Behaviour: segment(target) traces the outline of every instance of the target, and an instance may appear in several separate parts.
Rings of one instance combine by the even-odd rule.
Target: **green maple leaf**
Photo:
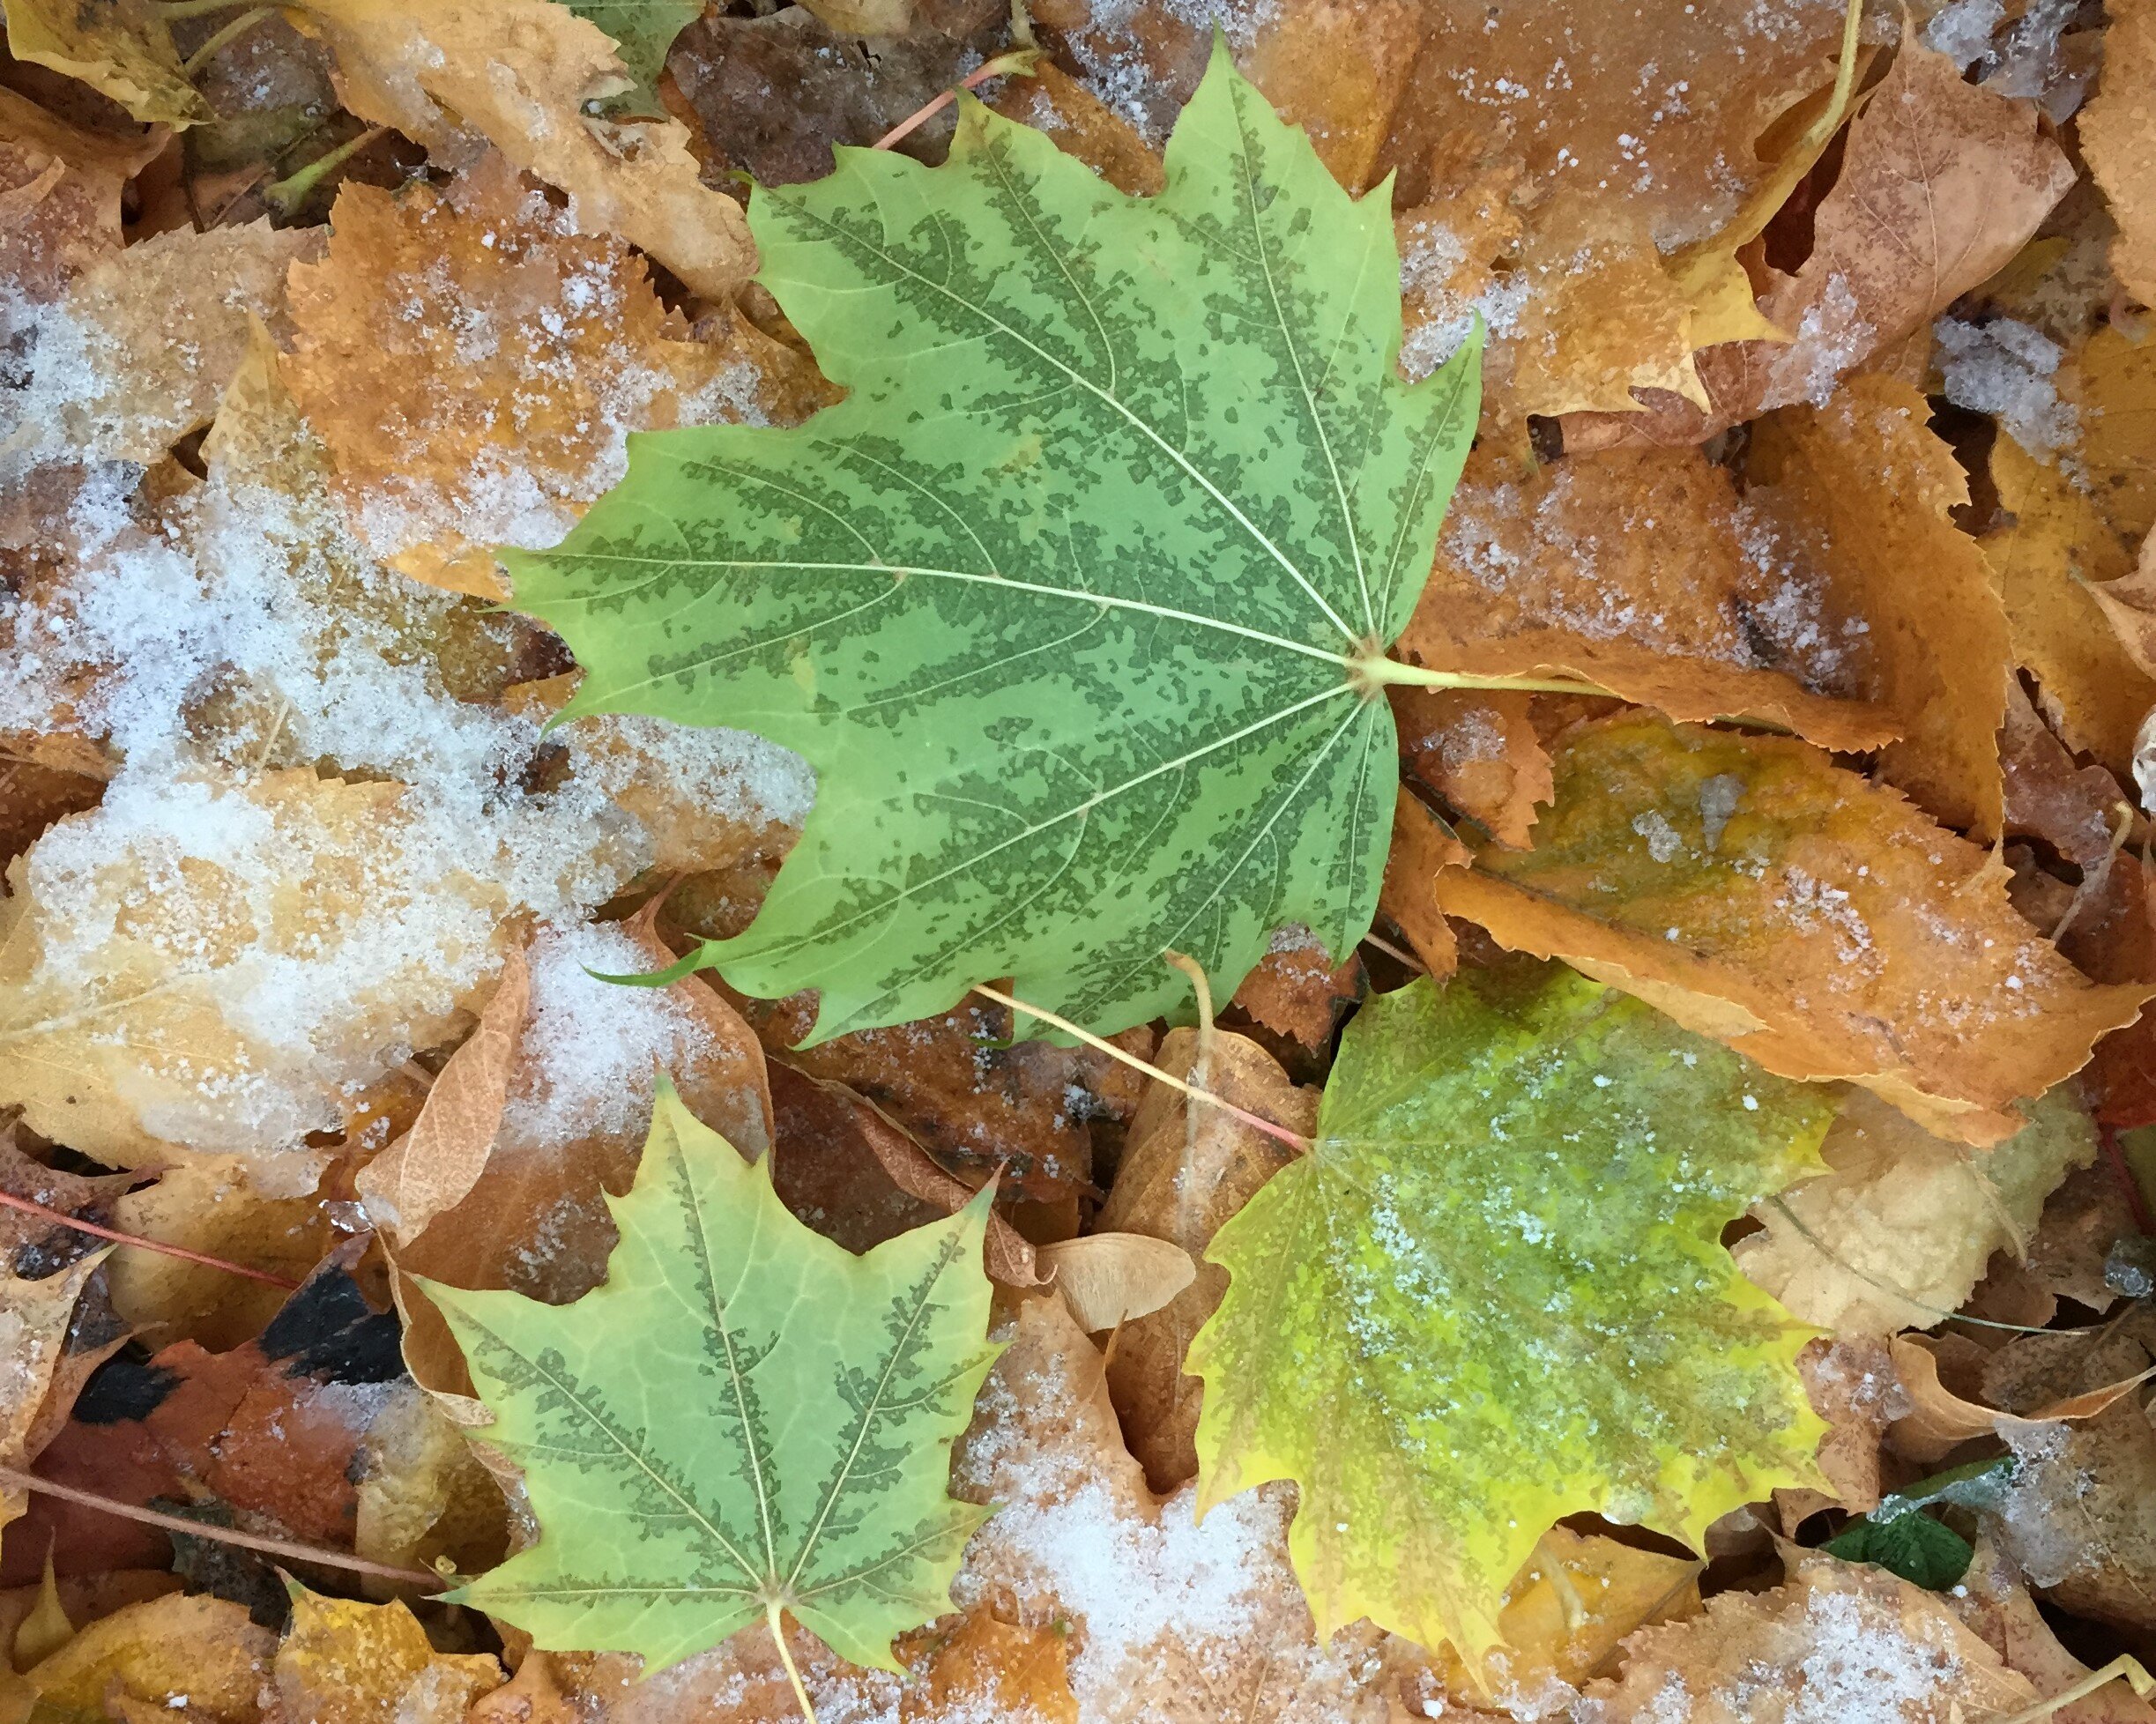
[[[1205,1380],[1198,1445],[1205,1505],[1275,1477],[1300,1488],[1290,1550],[1322,1631],[1364,1616],[1431,1646],[1450,1639],[1476,1671],[1496,1641],[1502,1591],[1555,1520],[1583,1510],[1665,1529],[1695,1545],[1712,1519],[1778,1486],[1817,1482],[1810,1458],[1824,1428],[1810,1409],[1793,1359],[1812,1334],[1738,1275],[1718,1237],[1757,1198],[1815,1170],[1832,1107],[1818,1092],[1777,1079],[1630,999],[1558,967],[1517,962],[1373,999],[1350,1023],[1320,1109],[1314,1151],[1277,1174],[1216,1237],[1208,1255],[1232,1274],[1220,1309],[1192,1343],[1186,1369]]]
[[[665,117],[666,112],[655,90],[672,44],[681,30],[703,14],[702,0],[569,0],[569,10],[595,24],[615,41],[623,66],[634,82],[634,87],[603,104],[610,117]]]
[[[765,1159],[754,1166],[688,1112],[664,1083],[633,1192],[610,1204],[621,1234],[605,1284],[567,1308],[508,1293],[424,1284],[451,1325],[495,1422],[485,1437],[524,1467],[539,1541],[453,1595],[531,1632],[541,1648],[635,1652],[653,1669],[710,1648],[748,1623],[788,1612],[849,1661],[897,1671],[890,1639],[950,1609],[948,1585],[966,1540],[987,1512],[948,1497],[949,1451],[997,1349],[985,1342],[991,1291],[981,1266],[986,1193],[949,1220],[917,1229],[858,1258],[801,1225],[778,1201]]]
[[[1370,926],[1393,814],[1396,741],[1382,683],[1420,677],[1384,658],[1424,585],[1441,514],[1475,427],[1479,374],[1473,347],[1421,385],[1400,381],[1398,264],[1385,192],[1352,201],[1220,50],[1168,145],[1163,196],[1126,197],[1035,132],[966,100],[948,166],[854,149],[818,184],[755,192],[749,211],[768,286],[849,398],[795,429],[718,426],[633,437],[629,474],[554,552],[507,554],[518,606],[557,629],[586,672],[570,714],[621,710],[755,730],[805,754],[820,777],[814,811],[752,927],[703,955],[752,996],[821,991],[814,1040],[946,1011],[970,984],[1011,976],[1022,993],[1107,1032],[1189,1007],[1188,985],[1160,954],[1187,951],[1229,992],[1258,960],[1273,927],[1299,921],[1343,955]]]

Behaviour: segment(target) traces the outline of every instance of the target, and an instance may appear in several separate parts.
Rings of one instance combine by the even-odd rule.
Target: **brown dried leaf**
[[[2018,1711],[2036,1700],[2036,1691],[1933,1595],[1878,1567],[1846,1564],[1823,1555],[1798,1552],[1795,1571],[1783,1585],[1766,1593],[1729,1592],[1708,1601],[1703,1615],[1679,1625],[1647,1628],[1627,1639],[1622,1676],[1587,1691],[1602,1724],[1781,1724],[1813,1717],[1862,1717],[1908,1724],[1961,1724],[1962,1719]]]
[[[2028,1678],[2041,1694],[2062,1694],[2090,1674],[2090,1670],[2064,1648],[2044,1619],[2014,1565],[1996,1549],[1989,1537],[1981,1537],[1964,1579],[1952,1596],[1952,1607],[1976,1633],[2000,1653],[2008,1668]],[[2061,1707],[2052,1715],[2051,1724],[2156,1724],[2156,1707],[2135,1697],[2127,1684],[2115,1682],[2085,1698]]]
[[[697,293],[722,304],[755,273],[755,254],[740,204],[703,185],[683,126],[673,121],[621,122],[599,118],[594,108],[635,87],[611,41],[596,25],[550,0],[308,0],[304,14],[337,56],[338,93],[346,108],[365,120],[393,127],[433,152],[469,160],[477,131],[517,166],[569,194],[571,221],[581,234],[616,233],[651,253]]]
[[[739,332],[720,345],[691,340],[686,323],[662,307],[640,259],[611,234],[586,234],[492,150],[444,193],[418,182],[397,196],[348,180],[338,195],[327,255],[292,271],[290,292],[296,347],[284,371],[293,393],[335,458],[337,486],[356,533],[375,554],[418,581],[493,599],[507,598],[492,552],[499,545],[547,548],[625,472],[628,433],[735,418],[777,404]]]
[[[2009,836],[2039,837],[2065,859],[2088,873],[2109,863],[2123,816],[2131,814],[2131,804],[2116,780],[2101,766],[2081,767],[2037,712],[2017,679],[2008,680],[2006,713],[1997,738],[2003,781],[2004,828]]]
[[[2131,572],[2132,558],[2093,501],[2059,469],[2041,464],[2003,432],[1993,444],[1989,472],[2002,506],[2013,518],[1980,541],[1999,578],[2015,659],[2035,676],[2044,712],[2070,747],[2093,754],[2115,775],[2129,771],[2136,730],[2156,700],[2156,678],[2124,650],[2097,595],[2108,584]]]
[[[87,1333],[78,1324],[78,1309],[108,1252],[81,1257],[70,1267],[41,1279],[26,1279],[11,1271],[0,1271],[0,1354],[8,1366],[0,1375],[0,1464],[26,1468],[66,1418],[75,1395],[92,1367],[125,1339],[125,1331],[99,1317],[101,1292],[85,1311],[92,1326]],[[0,1527],[19,1519],[29,1506],[24,1490],[0,1486]]]
[[[1896,1448],[1916,1461],[1935,1461],[1965,1442],[1997,1434],[2014,1443],[2041,1429],[2063,1422],[2094,1419],[2132,1393],[2149,1374],[2145,1371],[2086,1392],[2060,1399],[2021,1415],[1968,1401],[1944,1386],[1934,1351],[1920,1339],[1899,1335],[1890,1342],[1895,1369],[1912,1409],[1892,1425],[1891,1438]]]
[[[123,137],[86,131],[70,125],[11,90],[0,89],[0,277],[31,304],[58,300],[70,280],[123,248],[121,197],[125,184],[163,145],[162,136]]]
[[[1906,1327],[1930,1327],[1966,1302],[1996,1251],[2021,1255],[2035,1230],[2046,1199],[2071,1170],[2094,1161],[2098,1148],[2090,1119],[2069,1094],[2058,1091],[2031,1106],[2035,1121],[1988,1150],[1939,1138],[1870,1093],[1852,1091],[1820,1149],[1830,1171],[1758,1204],[1751,1214],[1763,1226],[1730,1246],[1744,1275],[1803,1320],[1845,1335],[1884,1335]]]
[[[2048,1599],[2070,1612],[2137,1631],[2156,1629],[2156,1431],[2143,1407],[2128,1399],[2086,1423],[2033,1423],[2004,1430],[2017,1460],[2002,1499],[1987,1521],[2000,1547]]]
[[[1305,128],[1320,160],[1343,187],[1359,195],[1379,177],[1378,160],[1429,24],[1425,8],[1413,0],[1276,0],[1265,10],[1249,48],[1238,56],[1239,66],[1286,121]]]
[[[1342,1017],[1363,997],[1364,978],[1359,956],[1352,952],[1337,966],[1314,936],[1299,925],[1275,931],[1267,954],[1245,977],[1230,1002],[1257,1028],[1293,1045],[1303,1057],[1327,1051]]]
[[[2103,43],[2104,63],[2096,93],[2078,116],[2078,135],[2092,175],[2104,192],[2119,231],[2111,249],[2112,267],[2123,285],[2145,305],[2156,306],[2156,6],[2148,0],[2116,0],[2106,9],[2109,19]]]
[[[1829,1340],[1823,1337],[1808,1343],[1796,1360],[1811,1406],[1831,1426],[1818,1450],[1818,1467],[1834,1490],[1833,1496],[1801,1489],[1774,1493],[1787,1532],[1820,1507],[1838,1506],[1851,1513],[1865,1513],[1878,1506],[1882,1487],[1880,1444],[1887,1426],[1909,1408],[1886,1343],[1874,1337]]]
[[[1380,892],[1379,911],[1404,934],[1413,952],[1428,973],[1438,979],[1451,974],[1458,963],[1458,941],[1432,892],[1439,875],[1447,869],[1466,869],[1473,855],[1443,823],[1403,786],[1397,794],[1394,829]]]
[[[1198,1270],[1190,1252],[1177,1244],[1138,1232],[1104,1230],[1037,1247],[1036,1259],[1081,1327],[1089,1334],[1110,1331],[1161,1311],[1193,1284]]]
[[[1181,1369],[1191,1340],[1218,1304],[1228,1283],[1227,1272],[1203,1259],[1213,1235],[1294,1155],[1287,1146],[1216,1107],[1192,1103],[1169,1085],[1150,1085],[1134,1118],[1114,1184],[1097,1220],[1100,1227],[1165,1240],[1198,1261],[1194,1282],[1162,1309],[1123,1326],[1108,1366],[1106,1383],[1132,1451],[1157,1490],[1174,1490],[1197,1475],[1194,1434],[1203,1385]],[[1171,1030],[1156,1061],[1162,1069],[1300,1134],[1314,1128],[1316,1093],[1294,1085],[1259,1044],[1230,1033]]]
[[[175,1696],[184,1697],[186,1724],[255,1724],[261,1714],[259,1691],[268,1676],[276,1636],[251,1621],[245,1607],[225,1600],[175,1594],[130,1604],[85,1626],[69,1643],[26,1673],[26,1680],[43,1706],[62,1718],[99,1718],[120,1700],[136,1701],[164,1712]]]
[[[1043,60],[1030,77],[1009,79],[993,106],[1006,116],[1045,132],[1059,149],[1082,161],[1114,188],[1133,196],[1156,196],[1164,186],[1164,171],[1160,157],[1128,122],[1052,62]]]
[[[2059,368],[2056,384],[2062,403],[2071,410],[2081,433],[2078,445],[2072,452],[2072,475],[2128,548],[2141,545],[2156,524],[2156,331],[2130,332],[2116,323],[2097,329]]]
[[[1764,419],[1753,428],[1747,503],[1781,528],[1844,614],[1863,619],[1868,662],[1862,691],[1889,712],[1901,737],[1881,754],[1881,774],[1945,822],[1991,838],[2000,831],[2002,796],[1996,744],[2011,648],[1996,577],[1979,546],[1953,524],[1949,510],[1967,501],[1967,484],[1950,447],[1929,430],[1929,407],[1921,392],[1907,384],[1868,374],[1854,378],[1823,407],[1794,407]]]
[[[1483,925],[1505,946],[1566,959],[1792,1078],[1844,1078],[1873,1090],[1940,1135],[1982,1146],[2019,1129],[2012,1105],[2079,1067],[2103,1030],[2131,1020],[2148,987],[2091,985],[2013,912],[1986,851],[1929,823],[1893,791],[1870,784],[1801,742],[1671,725],[1647,714],[1628,714],[1575,727],[1555,749],[1556,802],[1526,856],[1479,847],[1475,868],[1437,876],[1439,907]]]
[[[318,249],[321,237],[309,229],[275,230],[265,221],[244,227],[164,233],[98,263],[76,278],[42,319],[16,429],[0,442],[0,472],[11,463],[46,460],[124,460],[150,465],[188,433],[210,424],[224,390],[249,352],[256,316],[281,324],[286,267]]]
[[[1850,621],[1867,616],[1819,570],[1789,562],[1736,496],[1727,473],[1691,450],[1629,450],[1564,459],[1526,477],[1486,445],[1472,454],[1448,510],[1431,578],[1401,642],[1402,658],[1438,669],[1487,675],[1573,674],[1688,720],[1754,712],[1837,749],[1873,747],[1896,733],[1892,717],[1844,696],[1865,692],[1847,666]]]
[[[512,948],[505,958],[501,977],[471,1036],[454,1053],[437,1076],[411,1130],[362,1170],[354,1183],[371,1218],[399,1248],[409,1246],[438,1215],[464,1200],[484,1173],[507,1104],[510,1078],[530,1001],[530,970],[521,948]]]
[[[276,1650],[272,1677],[285,1718],[310,1724],[458,1724],[472,1704],[503,1683],[506,1676],[491,1654],[446,1654],[435,1651],[417,1618],[401,1601],[379,1605],[321,1595],[300,1587],[293,1595],[291,1619]]]
[[[2156,533],[2145,543],[2139,565],[2132,573],[2089,590],[2119,643],[2145,677],[2156,677]]]
[[[1509,849],[1528,848],[1537,805],[1548,802],[1552,793],[1549,757],[1529,717],[1533,696],[1518,692],[1402,688],[1389,690],[1399,734],[1404,769]]]

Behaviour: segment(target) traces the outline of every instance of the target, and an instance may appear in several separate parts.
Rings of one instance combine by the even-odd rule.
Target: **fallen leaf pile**
[[[0,0],[0,1720],[222,1724],[2156,1724],[2156,0]]]

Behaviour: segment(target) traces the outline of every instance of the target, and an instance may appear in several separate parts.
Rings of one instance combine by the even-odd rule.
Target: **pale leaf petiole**
[[[769,1631],[803,1716],[807,1724],[820,1724],[817,1716],[792,1654],[784,1630],[782,1609],[776,1601],[767,1604],[767,1617]]]

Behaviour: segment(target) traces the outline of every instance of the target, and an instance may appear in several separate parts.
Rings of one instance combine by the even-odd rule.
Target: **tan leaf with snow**
[[[1705,1614],[1683,1624],[1644,1629],[1627,1639],[1622,1676],[1588,1689],[1597,1724],[1791,1724],[1813,1719],[1877,1720],[1882,1724],[1961,1724],[1967,1719],[2018,1711],[2039,1698],[2034,1689],[1933,1595],[1884,1570],[1809,1554],[1783,1585],[1764,1593],[1729,1592],[1707,1601]]]
[[[1552,793],[1550,760],[1532,723],[1532,696],[1520,692],[1398,688],[1389,691],[1400,736],[1403,769],[1508,848],[1528,848],[1538,805],[1548,802]]]
[[[0,89],[0,279],[31,302],[48,302],[60,295],[69,279],[123,248],[122,199],[124,185],[163,145],[157,132],[134,139],[81,130],[10,89]]]
[[[2049,1193],[2072,1168],[2089,1164],[2097,1154],[2093,1126],[2074,1097],[2058,1089],[2030,1106],[2031,1123],[2012,1137],[1983,1150],[1936,1136],[1875,1096],[1858,1089],[1849,1094],[1820,1151],[1831,1170],[1756,1207],[1751,1215],[1764,1229],[1736,1242],[1730,1251],[1745,1275],[1803,1320],[1845,1335],[1888,1334],[1904,1328],[1931,1326],[1966,1302],[1996,1250],[2023,1255]]]
[[[417,580],[489,598],[506,598],[492,553],[494,546],[550,547],[626,470],[625,437],[635,431],[741,418],[757,412],[765,382],[740,339],[713,345],[691,339],[684,320],[661,305],[641,260],[612,234],[585,234],[492,150],[442,192],[420,182],[397,195],[348,181],[339,193],[327,254],[291,276],[295,352],[285,368],[289,387],[335,458],[338,487],[357,535],[376,555]]]
[[[592,108],[634,87],[609,38],[595,25],[551,0],[308,0],[304,15],[337,56],[338,94],[350,110],[454,160],[469,160],[476,131],[517,165],[569,195],[569,219],[578,233],[614,233],[650,251],[699,294],[723,303],[754,275],[757,259],[740,204],[702,183],[685,128],[675,121],[612,122],[598,116]]]
[[[1472,454],[1446,516],[1432,575],[1401,643],[1401,657],[1435,669],[1484,675],[1570,674],[1688,720],[1751,711],[1830,747],[1874,747],[1895,733],[1894,717],[1852,698],[1864,692],[1851,670],[1850,594],[1830,590],[1822,570],[1789,565],[1736,495],[1727,473],[1689,449],[1617,451],[1565,459],[1525,475],[1487,446]]]
[[[1746,504],[1783,534],[1795,554],[1816,570],[1833,611],[1864,622],[1863,691],[1890,715],[1900,737],[1881,753],[1880,774],[1944,822],[1995,837],[2003,817],[1996,745],[2011,655],[2007,620],[1993,571],[1975,542],[1956,526],[1949,511],[1967,501],[1967,484],[1950,447],[1929,429],[1929,405],[1914,387],[1872,374],[1852,378],[1824,407],[1792,407],[1759,420],[1753,431]]]
[[[1990,1145],[2020,1129],[2015,1102],[2041,1094],[2085,1062],[2099,1035],[2133,1019],[2148,987],[2092,985],[2013,911],[1988,851],[1930,822],[1894,791],[1872,784],[1799,741],[1675,725],[1637,712],[1574,727],[1555,747],[1556,800],[1526,855],[1481,846],[1475,867],[1437,875],[1436,899],[1446,912],[1481,923],[1504,946],[1564,958],[1791,1078],[1848,1080],[1872,1090],[1936,1133],[1968,1144]]]

